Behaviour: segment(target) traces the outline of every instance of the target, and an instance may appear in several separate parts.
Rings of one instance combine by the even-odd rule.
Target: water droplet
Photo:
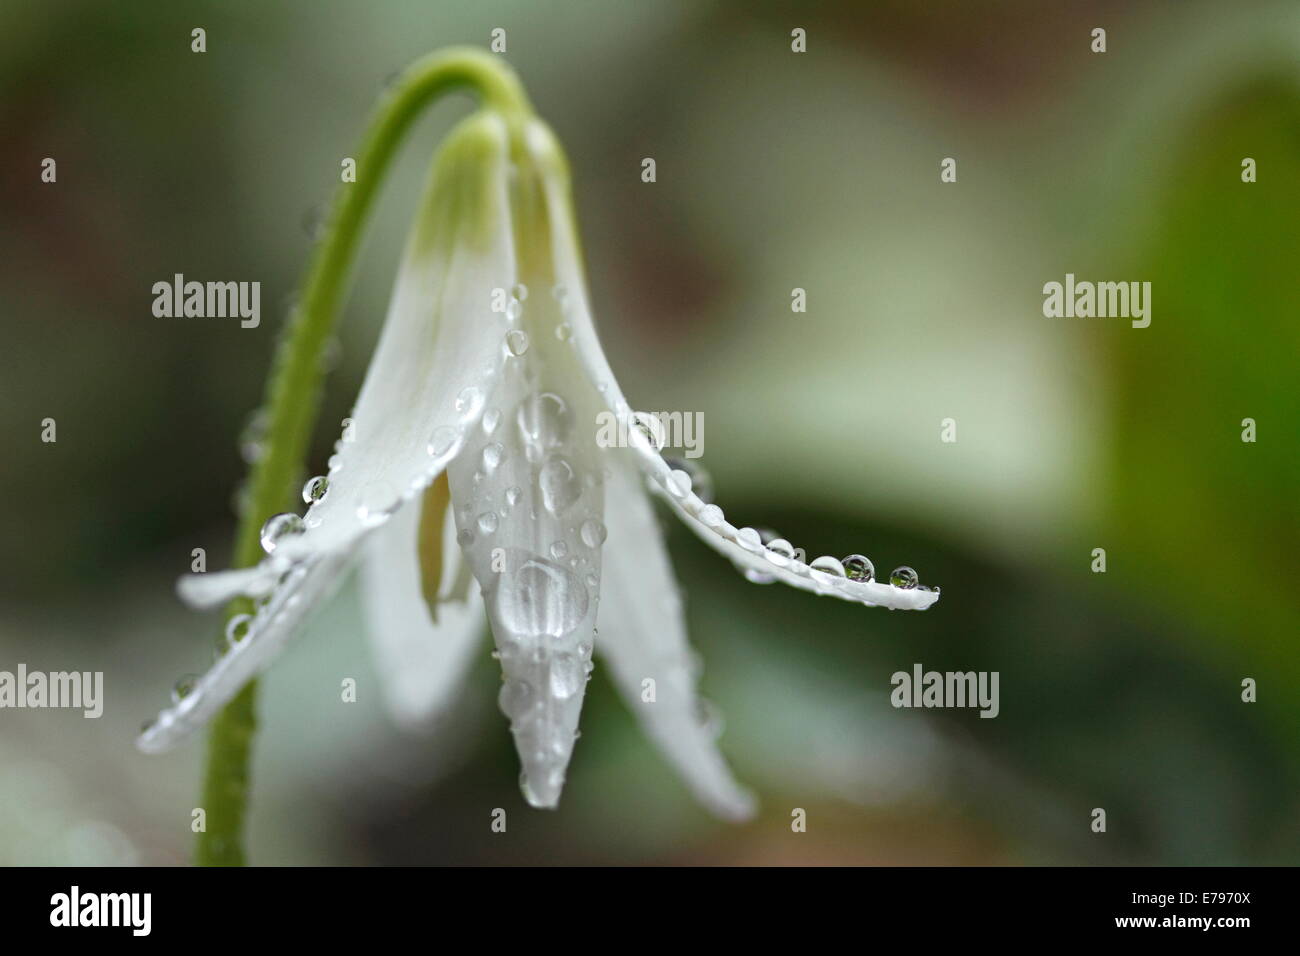
[[[516,571],[504,573],[496,593],[497,617],[508,633],[520,638],[561,637],[573,631],[588,613],[588,593],[579,580],[567,569],[541,558],[533,557],[524,561]]]
[[[666,482],[668,490],[676,497],[681,498],[690,493],[692,484],[691,476],[685,470],[675,469],[670,472]]]
[[[362,489],[356,513],[362,523],[372,527],[383,523],[397,508],[400,502],[400,497],[387,482],[377,481],[371,483]]]
[[[581,483],[571,464],[565,459],[557,455],[549,456],[539,471],[538,483],[546,510],[555,515],[563,514],[581,495],[582,491]]]
[[[441,464],[453,457],[459,446],[461,436],[457,429],[444,425],[435,429],[430,438],[427,447],[427,454]]]
[[[702,523],[709,527],[718,527],[725,521],[725,515],[722,509],[718,506],[714,504],[709,504],[700,510],[699,517]]]
[[[457,534],[457,542],[462,548],[467,547],[473,543],[474,539],[473,533],[467,529],[460,529]]]
[[[520,403],[516,416],[518,429],[523,442],[530,448],[542,451],[557,447],[565,443],[571,430],[572,423],[567,403],[558,395],[548,392],[531,396]]]
[[[598,575],[594,572],[588,572],[585,579],[588,586],[592,588],[596,587],[599,581]]]
[[[657,416],[651,413],[635,412],[631,416],[631,423],[636,433],[657,452],[663,449],[666,438],[664,426]]]
[[[477,524],[480,531],[484,534],[492,534],[497,530],[499,523],[499,517],[496,512],[488,511],[479,515],[477,519]]]
[[[794,557],[794,549],[789,541],[781,538],[774,538],[767,543],[765,555],[769,561],[780,567],[788,565]]]
[[[896,588],[905,589],[912,589],[916,588],[919,580],[917,573],[914,569],[908,566],[901,566],[894,569],[890,574],[890,584]]]
[[[526,332],[521,329],[513,329],[506,334],[505,339],[505,344],[509,354],[517,357],[525,354],[529,346],[529,338]]]
[[[321,238],[325,234],[329,208],[327,202],[323,201],[311,206],[304,212],[300,221],[302,230],[307,237],[314,240]]]
[[[559,654],[551,661],[549,669],[551,695],[559,699],[566,699],[578,693],[587,681],[585,673],[572,654]]]
[[[329,479],[325,476],[316,476],[309,479],[304,485],[302,491],[302,498],[305,503],[310,505],[321,501],[329,490]]]
[[[263,549],[267,554],[273,553],[281,542],[287,537],[303,533],[305,527],[300,516],[293,513],[281,513],[271,516],[264,524],[260,533],[260,542]]]
[[[252,615],[246,614],[240,614],[230,618],[225,629],[225,638],[231,644],[238,644],[243,642],[250,632],[253,621]]]
[[[177,704],[187,697],[191,694],[198,680],[197,676],[190,674],[183,676],[177,680],[172,689],[171,694],[172,703]]]
[[[563,342],[571,341],[572,335],[572,329],[568,322],[558,324],[555,330],[555,334],[557,339]]]
[[[241,456],[246,463],[252,464],[258,461],[262,456],[264,449],[263,445],[269,423],[269,413],[264,409],[257,409],[249,417],[240,433],[239,442]]]
[[[482,392],[476,386],[468,386],[460,392],[455,401],[455,408],[464,422],[470,420],[478,414],[484,401]]]
[[[521,302],[525,301],[528,297],[529,291],[526,285],[519,283],[512,287],[511,292],[511,297]]]
[[[751,527],[745,527],[738,530],[736,535],[737,543],[748,550],[758,552],[762,550],[762,541],[759,532],[755,529]]]
[[[598,548],[604,543],[607,537],[607,529],[601,522],[595,519],[588,519],[581,527],[580,535],[584,544],[590,548]]]
[[[528,682],[521,680],[505,680],[499,693],[498,702],[501,710],[509,717],[516,719],[527,713],[534,705],[536,698],[532,687]]]
[[[556,559],[563,559],[568,553],[568,545],[562,540],[558,540],[553,542],[550,548],[551,555]]]
[[[484,412],[482,420],[482,426],[485,433],[490,435],[494,432],[500,420],[501,414],[499,408],[490,408]]]
[[[852,554],[842,559],[842,565],[846,575],[849,580],[865,583],[874,580],[874,565],[868,558],[859,554]]]
[[[816,558],[810,565],[810,573],[812,578],[820,583],[827,584],[844,578],[847,574],[843,565],[837,558],[827,555]]]
[[[772,584],[776,579],[775,575],[750,568],[744,568],[743,571],[745,577],[749,582],[759,584]]]
[[[706,469],[695,460],[680,458],[665,458],[666,463],[672,468],[683,471],[691,477],[691,490],[703,501],[707,503],[713,501],[714,489],[712,478]]]
[[[486,474],[491,474],[499,465],[502,459],[504,449],[500,443],[492,442],[484,446],[481,457],[482,459],[482,466]]]
[[[522,496],[522,490],[516,486],[512,486],[506,490],[505,497],[507,504],[512,507],[516,505]]]

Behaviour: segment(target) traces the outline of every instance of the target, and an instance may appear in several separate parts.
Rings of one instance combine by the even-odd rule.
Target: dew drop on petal
[[[666,439],[665,430],[659,418],[650,413],[634,412],[631,416],[631,424],[636,433],[657,452],[663,449]]]
[[[874,565],[868,558],[859,554],[852,554],[842,559],[842,565],[846,575],[849,580],[863,583],[870,582],[874,579]]]
[[[178,679],[173,686],[171,693],[171,699],[173,703],[179,703],[191,694],[197,682],[197,677],[191,674],[185,675]]]
[[[683,458],[665,458],[666,462],[671,468],[683,471],[689,475],[691,480],[691,490],[705,503],[712,502],[714,495],[714,488],[712,478],[706,469],[696,461]]]
[[[595,519],[589,519],[581,525],[580,535],[583,543],[590,548],[599,548],[607,538],[607,530],[603,523]]]
[[[571,654],[558,654],[550,663],[549,671],[551,695],[562,700],[572,697],[582,688],[586,681],[586,676],[581,666]]]
[[[521,302],[527,299],[529,292],[527,286],[522,283],[518,283],[511,288],[511,297]]]
[[[505,337],[505,345],[510,355],[518,357],[523,355],[527,352],[529,345],[529,338],[526,332],[521,329],[514,329],[507,333]]]
[[[588,592],[570,571],[549,561],[534,557],[524,561],[517,570],[503,574],[495,596],[498,618],[508,633],[518,638],[534,639],[542,636],[562,637],[572,632],[586,615],[588,608]]]
[[[230,618],[225,629],[225,638],[231,644],[238,644],[245,640],[251,629],[253,618],[250,614],[240,614]]]
[[[397,508],[400,502],[400,497],[387,482],[377,481],[371,483],[362,489],[356,514],[363,524],[373,527],[383,523]]]
[[[479,413],[484,399],[481,391],[476,386],[468,386],[460,392],[455,401],[455,408],[463,420],[470,420]]]
[[[260,542],[263,549],[267,554],[273,553],[281,542],[287,537],[303,533],[305,527],[301,517],[294,513],[281,513],[271,516],[264,524],[260,533]]]
[[[486,410],[482,418],[482,426],[485,433],[490,435],[494,432],[498,425],[500,420],[501,414],[499,409],[494,407]]]
[[[552,557],[558,560],[564,558],[568,553],[568,545],[562,540],[557,540],[551,544],[550,551]]]
[[[481,457],[483,470],[487,474],[493,473],[500,463],[502,459],[504,448],[499,442],[493,442],[484,446]]]
[[[545,509],[553,515],[563,514],[582,494],[581,483],[571,464],[565,458],[552,454],[543,464],[538,475],[538,483]]]
[[[309,479],[304,485],[302,491],[302,498],[305,503],[310,505],[321,501],[329,490],[329,479],[325,476],[316,476]]]
[[[919,580],[917,573],[914,569],[908,566],[901,566],[894,569],[890,574],[890,584],[896,588],[905,589],[912,589],[916,588]]]
[[[816,558],[810,565],[810,575],[814,580],[824,584],[829,584],[836,580],[841,580],[845,578],[846,572],[842,563],[832,556],[827,555]]]
[[[522,490],[516,486],[512,486],[505,491],[505,498],[508,505],[512,507],[516,505],[522,496]]]
[[[499,523],[499,518],[496,512],[488,511],[479,515],[477,519],[477,524],[481,533],[490,535],[497,530]]]
[[[560,324],[556,327],[555,334],[557,339],[563,342],[566,342],[572,339],[572,329],[569,323],[565,322]]]
[[[526,446],[539,451],[557,447],[566,441],[571,430],[572,423],[568,405],[560,396],[550,392],[529,396],[519,404],[516,419],[520,436]]]
[[[759,584],[771,584],[776,580],[776,576],[772,574],[767,573],[751,568],[743,568],[743,572],[745,577],[749,582]]]
[[[692,485],[692,478],[686,471],[679,469],[671,470],[666,482],[668,490],[676,497],[681,498],[690,493]]]
[[[755,529],[751,527],[745,527],[738,530],[736,536],[738,544],[750,551],[757,552],[762,550],[762,541],[759,532]]]
[[[769,561],[778,566],[783,567],[789,564],[794,556],[794,549],[790,542],[781,538],[772,538],[766,545],[765,555]]]
[[[460,434],[457,429],[446,425],[436,428],[430,437],[426,450],[429,456],[441,464],[454,455],[459,446]]]
[[[702,523],[709,527],[718,527],[724,522],[725,518],[723,510],[718,506],[714,504],[707,504],[699,513],[699,518]]]
[[[510,679],[503,682],[498,698],[500,708],[504,714],[513,720],[522,718],[535,705],[536,697],[531,684],[526,681]]]

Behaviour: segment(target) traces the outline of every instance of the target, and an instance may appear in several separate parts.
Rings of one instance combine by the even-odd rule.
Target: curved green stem
[[[270,514],[295,509],[295,487],[318,415],[323,378],[322,359],[344,296],[366,218],[400,143],[417,116],[443,93],[462,88],[476,92],[487,106],[513,118],[532,111],[517,77],[497,57],[473,48],[454,48],[422,58],[402,73],[378,103],[357,159],[357,181],[339,187],[324,233],[306,273],[301,300],[282,338],[269,376],[266,397],[267,420],[261,455],[249,475],[249,495],[236,532],[234,566],[249,567],[262,558],[260,526]],[[256,682],[249,682],[212,723],[202,798],[207,828],[197,836],[196,862],[201,865],[242,865],[242,832],[249,787],[249,761],[255,725]],[[248,609],[245,602],[234,602],[226,616]]]

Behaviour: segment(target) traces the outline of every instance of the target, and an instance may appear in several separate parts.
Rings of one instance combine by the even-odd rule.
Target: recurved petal
[[[457,548],[455,523],[438,514],[435,528],[431,527],[429,489],[423,501],[411,502],[367,540],[361,570],[363,601],[371,641],[389,708],[398,723],[411,728],[424,726],[439,715],[452,700],[482,638],[485,623],[482,601]],[[434,620],[422,585],[421,562],[416,558],[421,530],[440,535],[444,560],[435,587],[436,616]]]
[[[205,724],[252,678],[262,671],[279,653],[304,622],[336,589],[351,558],[348,553],[335,553],[286,572],[286,579],[257,611],[252,624],[239,640],[230,640],[228,648],[205,674],[194,683],[180,699],[145,726],[137,740],[138,749],[151,753],[166,751]]]
[[[555,161],[554,174],[546,179],[546,201],[553,240],[556,294],[564,310],[567,333],[587,377],[596,385],[611,426],[609,432],[625,439],[643,473],[676,513],[702,540],[742,568],[804,590],[872,606],[923,611],[939,599],[938,591],[896,588],[886,583],[856,581],[815,570],[805,561],[791,559],[764,546],[750,529],[739,528],[727,521],[721,509],[702,502],[663,459],[654,443],[646,438],[609,367],[592,322],[571,207],[568,178],[562,160]],[[542,124],[536,124],[529,130],[531,146],[538,155],[560,154],[551,134]]]
[[[715,735],[697,692],[696,663],[688,642],[681,602],[664,542],[639,473],[630,459],[620,455],[607,481],[609,539],[606,547],[598,653],[608,664],[617,685],[646,732],[681,775],[697,798],[716,814],[731,821],[752,817],[755,805],[752,795],[735,781],[715,743]]]
[[[495,291],[509,288],[516,270],[508,221],[508,146],[504,122],[494,114],[480,113],[464,121],[449,136],[437,159],[400,267],[388,315],[353,413],[345,424],[328,477],[328,490],[309,508],[302,529],[277,539],[273,553],[258,568],[238,571],[213,579],[185,578],[178,587],[184,598],[203,606],[241,594],[270,600],[255,617],[240,647],[220,660],[179,704],[163,714],[138,742],[146,751],[169,746],[217,710],[278,653],[305,612],[319,602],[365,537],[387,522],[443,472],[481,416],[484,396],[491,390],[504,362],[502,340],[508,317],[491,309]]]

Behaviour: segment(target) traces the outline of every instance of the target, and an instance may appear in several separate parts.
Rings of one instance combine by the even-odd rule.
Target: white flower
[[[781,544],[769,550],[752,529],[736,527],[692,492],[687,474],[671,469],[637,424],[600,348],[589,312],[563,152],[544,123],[482,110],[460,124],[441,149],[398,276],[390,312],[344,439],[337,444],[325,492],[302,520],[274,519],[263,534],[270,555],[255,568],[187,576],[178,589],[195,606],[214,606],[242,594],[259,599],[258,609],[207,674],[142,733],[139,747],[162,752],[201,726],[272,660],[360,556],[370,625],[394,712],[408,722],[426,719],[445,705],[475,652],[485,607],[503,671],[500,706],[509,718],[523,767],[523,792],[533,806],[554,807],[559,799],[594,653],[601,657],[633,711],[700,800],[721,816],[741,819],[752,811],[752,798],[733,779],[698,711],[696,670],[669,561],[647,492],[648,486],[703,540],[755,578],[774,579],[815,593],[888,608],[925,609],[938,592],[847,578],[833,559],[805,564]],[[601,447],[597,423],[612,413],[631,440],[626,447]]]

